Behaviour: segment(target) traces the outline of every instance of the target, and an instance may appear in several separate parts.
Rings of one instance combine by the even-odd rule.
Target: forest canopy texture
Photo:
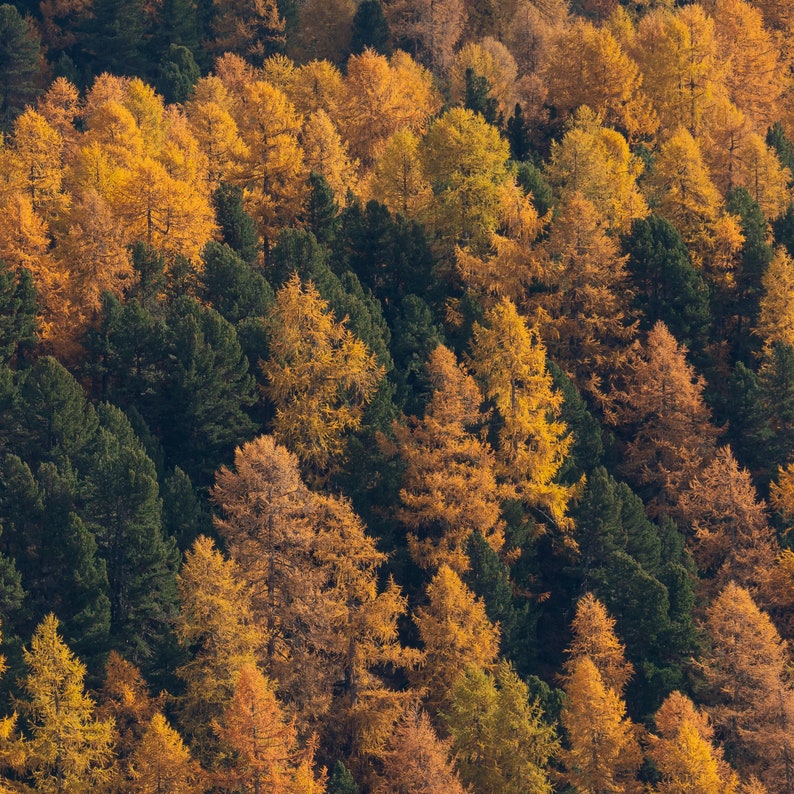
[[[775,0],[32,0],[0,7],[0,792],[56,794],[794,794],[794,258],[794,6]]]

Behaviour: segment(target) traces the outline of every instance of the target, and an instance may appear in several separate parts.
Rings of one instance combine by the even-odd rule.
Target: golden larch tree
[[[639,136],[652,134],[658,125],[658,121],[642,91],[642,78],[636,64],[623,50],[607,26],[599,27],[580,17],[574,17],[567,25],[552,36],[547,50],[543,73],[549,92],[550,101],[560,114],[567,115],[585,104],[602,117],[605,123],[621,130],[633,141]],[[571,68],[559,69],[559,63],[569,63]]]
[[[680,494],[679,509],[685,526],[691,527],[692,535],[691,545],[701,576],[709,580],[707,587],[712,592],[720,592],[727,583],[733,581],[743,587],[755,589],[774,565],[779,548],[774,532],[767,519],[766,505],[759,500],[748,470],[740,468],[729,446],[724,446],[717,450],[713,460],[691,480],[689,487]]]
[[[714,731],[706,715],[698,711],[688,697],[676,691],[670,694],[661,705],[655,716],[658,735],[650,734],[648,738],[649,746],[648,752],[660,773],[661,781],[652,789],[657,794],[738,794],[738,779],[728,764],[724,761],[722,751],[712,741]]]
[[[394,430],[400,454],[407,465],[400,494],[402,506],[397,515],[411,530],[407,539],[413,560],[422,567],[434,570],[444,563],[460,574],[468,568],[467,543],[472,532],[479,532],[498,553],[504,541],[500,505],[504,490],[496,483],[494,451],[476,435],[486,418],[480,411],[482,397],[472,377],[459,366],[453,353],[447,347],[439,346],[431,354],[426,367],[433,393],[422,420],[416,420],[411,429],[395,424]]]
[[[441,741],[433,728],[429,718],[424,711],[412,711],[401,720],[390,737],[384,759],[382,776],[373,787],[375,794],[402,794],[409,791],[424,794],[465,794],[466,791],[455,773],[454,765],[450,758],[450,741]]]
[[[517,495],[528,507],[538,510],[544,519],[566,531],[572,524],[566,513],[574,488],[554,481],[573,440],[560,416],[563,395],[553,388],[551,377],[546,367],[546,353],[537,331],[529,327],[510,300],[504,299],[485,314],[485,325],[474,324],[471,362],[472,370],[480,380],[485,397],[493,402],[501,421],[496,452],[499,475],[516,490]]]
[[[338,323],[332,311],[311,282],[304,285],[296,273],[277,293],[275,302],[265,321],[269,336],[270,357],[261,364],[266,380],[264,392],[276,407],[273,429],[276,438],[290,448],[311,471],[318,475],[327,471],[343,452],[346,433],[359,427],[364,408],[374,395],[383,370],[365,344],[348,329],[344,320]]]
[[[423,644],[424,654],[422,663],[410,676],[412,683],[424,690],[426,703],[434,712],[448,704],[453,685],[468,664],[487,669],[496,659],[499,647],[499,629],[488,619],[484,603],[474,595],[450,567],[441,566],[426,589],[427,605],[416,608],[413,617]]]
[[[25,649],[24,656],[28,672],[23,684],[24,694],[20,706],[29,727],[29,737],[25,739],[26,765],[34,778],[36,791],[63,794],[88,794],[109,781],[114,754],[112,721],[97,719],[95,702],[84,691],[85,667],[72,653],[59,635],[57,618],[51,613],[43,620],[34,633],[29,650]]]
[[[134,794],[199,794],[207,790],[201,770],[192,758],[180,735],[169,724],[165,717],[159,711],[151,718],[139,743],[129,760],[127,790]]]
[[[565,674],[569,676],[581,658],[588,657],[596,667],[604,685],[622,695],[633,673],[633,667],[625,658],[625,647],[619,640],[615,632],[615,620],[608,614],[604,605],[589,592],[579,599],[571,626],[573,636],[567,651],[568,658],[564,665]]]
[[[628,358],[623,388],[616,393],[612,421],[626,428],[631,439],[624,450],[622,469],[646,495],[651,513],[667,509],[677,501],[679,494],[714,454],[717,431],[710,422],[710,413],[703,399],[704,382],[686,360],[685,351],[660,320],[649,333],[644,345],[636,341]]]
[[[577,659],[567,674],[564,689],[567,698],[560,717],[565,737],[564,749],[557,755],[563,767],[562,779],[583,794],[599,794],[603,792],[638,792],[642,790],[635,777],[643,760],[636,734],[637,729],[626,715],[626,707],[619,694],[605,684],[596,666],[589,657],[583,656]]]
[[[201,760],[208,761],[215,746],[211,725],[231,697],[238,672],[243,664],[254,661],[265,642],[265,637],[254,621],[250,589],[237,563],[222,556],[211,539],[201,535],[186,552],[184,562],[177,580],[180,599],[180,610],[176,625],[177,638],[182,646],[191,650],[191,659],[177,669],[177,675],[185,684],[185,692],[179,699],[180,722],[192,738],[192,744]]]
[[[794,779],[791,771],[794,766],[794,698],[788,668],[788,650],[768,616],[758,608],[747,590],[731,582],[708,607],[705,627],[710,643],[700,662],[700,668],[711,698],[708,710],[713,722],[723,739],[726,751],[734,767],[743,775],[756,774],[770,791],[790,794],[794,789]]]

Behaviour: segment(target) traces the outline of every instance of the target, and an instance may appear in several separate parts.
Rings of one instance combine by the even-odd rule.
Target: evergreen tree
[[[27,104],[31,104],[38,92],[41,73],[41,45],[39,37],[32,27],[12,4],[1,4],[0,9],[0,132],[9,131],[15,118],[22,113]]]
[[[517,162],[523,162],[529,158],[532,150],[529,135],[530,128],[525,120],[522,107],[520,103],[516,103],[513,114],[508,120],[506,127],[507,136],[510,146],[511,159]]]
[[[752,335],[752,330],[757,327],[760,309],[760,303],[763,293],[762,278],[773,258],[774,250],[768,241],[767,222],[760,208],[745,188],[738,188],[731,193],[727,202],[727,210],[739,217],[744,240],[738,271],[735,275],[735,291],[733,297],[735,304],[729,310],[735,318],[736,327],[733,352],[736,360],[749,362],[750,355],[758,349],[758,342]]]
[[[770,347],[764,350],[762,362],[758,372],[761,391],[761,401],[767,416],[771,437],[765,447],[765,459],[770,471],[788,461],[794,450],[794,348],[780,342],[774,342]]]
[[[182,104],[188,100],[192,94],[195,85],[202,75],[190,49],[180,44],[172,43],[160,61],[156,85],[157,91],[161,93],[166,102]]]
[[[468,67],[465,72],[465,88],[464,107],[481,115],[487,123],[492,125],[501,124],[501,119],[498,115],[498,101],[491,94],[491,86],[487,78],[477,74],[473,68]]]
[[[165,539],[162,534],[162,517],[156,473],[153,466],[123,413],[117,408],[104,404],[99,406],[100,427],[89,458],[83,487],[86,521],[96,536],[101,556],[105,560],[109,585],[112,642],[116,648],[124,648],[132,661],[150,665],[169,634],[175,613],[176,601],[175,573],[178,562],[178,552],[174,541]]]
[[[360,790],[351,773],[346,767],[342,761],[337,761],[327,784],[326,790],[326,794],[360,794]]]
[[[158,415],[150,423],[158,433],[169,461],[181,467],[200,485],[206,484],[219,464],[229,456],[235,445],[254,435],[255,425],[244,410],[256,402],[254,379],[249,373],[249,366],[233,327],[214,310],[202,307],[193,299],[181,296],[173,305],[167,316],[167,333],[163,357],[167,363],[157,407]]]
[[[384,13],[381,0],[364,0],[359,5],[353,17],[353,25],[351,45],[351,54],[357,55],[369,48],[382,55],[390,56],[392,52],[391,36],[389,26]]]
[[[36,342],[37,319],[36,290],[30,272],[24,269],[14,273],[0,259],[0,362],[21,364]]]
[[[86,25],[83,42],[87,61],[86,66],[90,73],[95,76],[105,72],[117,75],[135,76],[145,73],[145,63],[143,56],[145,29],[145,13],[141,0],[96,0],[93,5],[93,12]]]
[[[623,241],[624,249],[628,254],[627,268],[632,276],[632,283],[637,287],[633,303],[642,313],[642,327],[649,330],[658,321],[663,321],[678,342],[701,356],[707,343],[710,318],[709,290],[702,276],[692,265],[687,247],[675,227],[667,220],[654,214],[634,221],[631,232]]]
[[[339,207],[335,199],[333,191],[323,175],[313,170],[309,176],[309,183],[310,189],[307,210],[307,221],[308,227],[320,244],[331,246],[335,240],[338,232],[339,222]]]
[[[204,266],[199,278],[200,285],[199,296],[206,301],[226,320],[231,323],[237,323],[246,318],[257,318],[266,315],[274,300],[273,290],[263,276],[241,257],[228,245],[212,242],[207,244],[201,254]]]
[[[172,473],[165,479],[162,489],[163,510],[162,515],[164,537],[175,539],[180,550],[184,552],[200,534],[209,534],[212,524],[208,507],[199,497],[188,475],[176,466]]]
[[[244,210],[242,201],[243,193],[239,186],[222,182],[213,193],[213,203],[215,210],[216,220],[221,233],[222,241],[238,254],[242,260],[250,265],[254,265],[258,259],[260,247],[256,224],[252,217]]]

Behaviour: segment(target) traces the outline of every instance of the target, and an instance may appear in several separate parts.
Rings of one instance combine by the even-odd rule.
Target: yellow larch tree
[[[68,204],[68,198],[63,191],[64,162],[63,141],[59,132],[38,112],[29,108],[14,121],[10,143],[18,187],[30,200],[32,208],[44,218],[53,222]]]
[[[642,345],[636,340],[629,354],[623,383],[614,396],[614,409],[610,411],[610,420],[624,427],[630,439],[623,454],[623,471],[647,498],[651,512],[669,510],[692,479],[713,457],[717,432],[710,422],[711,415],[703,399],[705,384],[686,360],[685,352],[662,322],[657,322]]]
[[[756,132],[763,134],[779,117],[779,105],[785,86],[785,68],[777,45],[771,32],[765,28],[761,11],[745,0],[708,0],[702,4],[714,22],[716,39],[718,46],[718,57],[726,63],[724,82],[731,101],[747,116]]]
[[[230,766],[222,777],[222,788],[229,791],[245,790],[258,794],[303,794],[294,784],[301,770],[302,754],[297,745],[297,731],[293,722],[287,720],[277,699],[272,684],[254,664],[244,664],[239,672],[233,696],[217,725],[218,734],[233,752]],[[319,794],[324,790],[321,774],[314,790]]]
[[[430,118],[439,108],[441,103],[430,73],[402,52],[395,53],[390,60],[368,49],[348,60],[344,103],[340,110],[339,126],[353,156],[367,167],[379,156],[390,137],[400,129],[406,127],[418,133],[424,131]]]
[[[113,723],[96,718],[94,701],[84,691],[85,666],[75,657],[58,634],[58,620],[50,613],[39,625],[24,656],[28,672],[23,684],[24,694],[20,707],[29,727],[29,736],[25,739],[26,765],[35,780],[35,790],[41,792],[87,794],[111,780]]]
[[[37,99],[36,109],[51,127],[57,131],[61,138],[64,149],[67,154],[72,152],[79,136],[76,124],[82,113],[82,107],[79,92],[75,85],[64,77],[57,77],[51,84],[45,93]]]
[[[242,143],[237,125],[232,114],[232,99],[220,79],[212,74],[200,79],[196,85],[191,99],[185,104],[185,110],[192,131],[208,162],[207,176],[213,189],[223,180],[229,178],[234,161],[242,154]]]
[[[181,723],[192,738],[192,744],[200,760],[210,763],[215,746],[215,736],[211,727],[232,695],[237,674],[243,664],[255,661],[267,638],[255,624],[250,588],[239,566],[232,560],[225,559],[209,538],[200,535],[185,555],[185,560],[178,578],[180,609],[176,624],[176,634],[181,645],[191,650],[191,659],[177,669],[177,675],[185,684],[185,691],[178,701]]]
[[[145,729],[154,715],[162,705],[162,698],[153,698],[139,669],[114,650],[109,653],[105,666],[103,683],[97,694],[98,698],[97,716],[103,721],[112,721],[114,728],[114,740],[118,757],[122,761],[129,757],[139,743]],[[120,774],[125,770],[117,768],[117,773]]]
[[[245,86],[243,103],[235,106],[240,133],[244,148],[234,164],[232,175],[235,182],[243,187],[246,209],[258,223],[260,233],[268,244],[274,240],[281,228],[292,224],[300,214],[305,196],[306,169],[303,150],[298,141],[302,120],[283,92],[267,82],[257,81]]]
[[[464,794],[469,790],[464,788],[454,770],[454,764],[450,757],[450,742],[440,740],[425,711],[414,711],[407,714],[395,728],[389,740],[383,763],[383,774],[373,787],[374,794],[402,794],[407,791],[425,794]]]
[[[435,120],[422,142],[420,152],[423,170],[433,190],[433,197],[428,209],[427,220],[438,236],[445,251],[451,253],[456,245],[469,248],[472,254],[481,254],[489,249],[491,232],[495,230],[498,223],[503,186],[511,180],[507,165],[509,147],[496,128],[486,123],[482,117],[467,109],[453,108]]]
[[[693,478],[688,488],[679,494],[679,508],[685,526],[691,527],[693,552],[702,578],[710,580],[705,584],[709,592],[719,592],[729,582],[733,581],[746,588],[755,589],[774,565],[779,550],[777,541],[766,515],[766,505],[759,500],[748,471],[740,468],[729,446],[719,448],[714,459]]]
[[[346,89],[344,79],[338,68],[327,60],[313,60],[292,71],[283,89],[300,114],[308,115],[319,110],[325,111],[336,124],[339,120],[345,100]]]
[[[604,606],[592,593],[587,593],[578,600],[574,618],[571,625],[572,638],[567,650],[568,658],[564,665],[565,674],[570,675],[580,659],[588,657],[598,671],[604,685],[622,695],[633,673],[633,667],[625,658],[625,647],[618,638],[615,632],[615,620],[608,613]]]
[[[120,298],[131,284],[134,275],[128,242],[107,203],[96,189],[88,188],[74,201],[61,221],[61,230],[56,233],[54,255],[61,271],[69,273],[68,290],[70,303],[74,306],[75,316],[72,320],[80,327],[85,326],[100,308],[102,295],[106,292],[111,292]]]
[[[696,709],[694,704],[688,697],[676,691],[670,694],[661,705],[654,718],[659,735],[648,734],[649,755],[656,765],[662,780],[652,788],[655,794],[738,794],[738,780],[734,772],[724,760],[721,749],[713,744],[712,740],[714,732],[706,715]]]
[[[547,170],[549,180],[563,199],[574,192],[579,193],[592,203],[607,229],[617,234],[628,232],[634,220],[645,217],[649,212],[646,202],[635,182],[642,171],[642,162],[631,153],[626,139],[617,131],[604,126],[603,121],[588,108],[581,108],[572,118],[561,141],[552,143],[550,160]]]
[[[500,420],[496,453],[499,477],[516,489],[517,496],[530,508],[537,510],[542,519],[565,531],[572,526],[567,510],[574,488],[554,482],[573,440],[560,418],[562,395],[553,388],[551,377],[546,367],[546,351],[536,330],[530,328],[509,299],[504,299],[485,314],[485,325],[474,324],[471,368],[481,382],[484,396],[493,402]]]
[[[265,321],[269,332],[270,357],[261,364],[266,380],[265,393],[277,408],[273,426],[275,437],[297,454],[301,461],[318,475],[327,471],[343,452],[346,434],[360,425],[364,407],[373,397],[383,370],[365,344],[348,329],[344,320],[338,322],[326,301],[322,299],[312,283],[303,284],[296,273],[277,293],[275,302]]]
[[[659,149],[653,172],[648,181],[648,190],[658,213],[675,225],[690,248],[697,263],[718,274],[729,270],[733,255],[740,249],[743,239],[736,219],[725,213],[722,198],[712,182],[697,142],[682,126]]]
[[[723,92],[723,68],[718,57],[718,44],[713,21],[699,4],[691,4],[674,10],[658,9],[645,15],[640,21],[630,46],[630,54],[639,65],[643,81],[643,88],[659,118],[662,130],[676,130],[679,126],[687,129],[691,135],[699,135],[708,121],[708,114],[715,95]]]
[[[642,79],[637,66],[625,52],[607,27],[597,27],[587,20],[577,17],[552,36],[546,55],[543,73],[549,92],[549,100],[560,114],[566,116],[584,104],[603,118],[605,124],[619,128],[632,140],[655,132],[658,121],[642,91]],[[560,69],[559,63],[568,63],[572,68]]]
[[[738,150],[737,186],[746,188],[754,200],[758,203],[766,218],[771,221],[781,216],[786,210],[791,200],[791,192],[789,186],[792,176],[789,169],[782,166],[776,154],[766,143],[761,135],[754,133],[747,136],[742,142]]]
[[[468,665],[486,669],[494,663],[498,655],[500,634],[498,628],[488,619],[484,603],[474,595],[451,568],[442,564],[426,588],[427,603],[415,610],[413,617],[423,645],[423,659],[421,665],[409,675],[411,682],[424,691],[425,701],[433,713],[447,705],[457,678]]]
[[[566,699],[560,718],[564,733],[564,748],[557,756],[563,767],[562,779],[581,793],[619,792],[633,794],[643,791],[636,776],[643,759],[636,735],[637,729],[626,715],[626,706],[619,694],[605,684],[596,666],[587,655],[576,659],[567,674],[564,687]]]
[[[397,515],[411,530],[408,536],[409,549],[415,562],[422,567],[433,570],[444,564],[461,574],[470,566],[466,551],[469,535],[478,531],[498,553],[504,541],[499,507],[505,490],[496,483],[494,451],[476,435],[486,418],[480,409],[482,397],[472,377],[459,366],[452,351],[441,345],[431,353],[426,369],[433,391],[423,419],[415,421],[411,429],[395,424],[394,430],[400,454],[406,465],[400,497],[403,504]]]
[[[357,162],[351,160],[346,147],[329,115],[322,108],[310,114],[304,124],[300,139],[304,150],[304,160],[306,168],[322,175],[326,180],[340,205],[345,206],[348,191],[357,192]]]
[[[731,581],[708,608],[705,626],[709,642],[699,664],[712,704],[707,710],[721,736],[733,766],[743,777],[755,773],[770,791],[790,794],[794,789],[791,771],[794,760],[794,692],[790,680],[788,649],[767,615],[758,608],[747,590]]]
[[[599,221],[596,209],[581,193],[572,192],[561,201],[545,247],[547,261],[539,280],[547,288],[530,296],[527,306],[536,312],[539,329],[553,360],[561,366],[581,389],[602,405],[610,400],[609,382],[624,364],[637,327],[630,306],[631,293],[626,270],[627,257],[620,256],[618,244]]]
[[[265,633],[265,645],[260,657],[302,721],[315,720],[334,708],[335,731],[343,733],[348,752],[372,753],[385,738],[383,721],[389,722],[404,695],[388,691],[377,671],[385,666],[400,668],[412,665],[414,656],[400,647],[397,637],[397,621],[406,605],[398,587],[391,582],[381,590],[376,579],[384,558],[346,500],[310,493],[300,477],[297,458],[265,435],[237,449],[234,470],[221,468],[211,495],[222,513],[216,524],[253,595],[255,624]]]
[[[543,272],[543,257],[537,241],[547,224],[550,214],[540,217],[533,203],[532,196],[525,194],[519,186],[512,182],[504,182],[499,191],[499,204],[496,228],[490,232],[490,252],[485,255],[475,255],[468,249],[456,247],[455,252],[456,267],[465,285],[486,307],[490,307],[504,297],[519,305],[523,303],[527,291],[533,281],[542,280]]]
[[[163,714],[158,712],[150,720],[138,745],[129,760],[127,775],[127,790],[133,794],[200,794],[208,789],[201,770],[191,756],[181,737],[169,724]]]
[[[506,117],[511,114],[518,99],[517,80],[518,72],[516,63],[509,51],[502,43],[489,36],[480,42],[465,44],[455,55],[450,69],[449,84],[451,97],[457,104],[463,104],[466,93],[466,73],[470,69],[475,76],[486,78],[490,87],[489,95],[497,102],[498,111]]]
[[[130,111],[143,140],[145,153],[155,155],[159,152],[166,136],[166,131],[164,122],[165,108],[163,99],[155,91],[152,87],[136,76],[128,80],[126,84],[122,104]]]
[[[794,261],[783,247],[779,246],[775,250],[772,260],[762,277],[763,295],[760,302],[760,314],[757,331],[767,344],[781,342],[794,347]]]
[[[253,63],[261,64],[274,48],[283,45],[285,22],[281,17],[275,0],[214,0],[214,9],[212,31],[214,38],[211,44],[214,51],[219,53],[234,52],[246,57]]]
[[[395,133],[389,140],[374,165],[365,189],[370,197],[384,203],[394,214],[399,213],[408,218],[419,218],[431,197],[430,185],[424,175],[419,155],[420,141],[416,134],[406,127]]]
[[[0,258],[13,272],[24,268],[30,271],[33,277],[41,310],[39,321],[39,332],[44,340],[50,343],[57,342],[57,338],[64,327],[71,327],[72,306],[68,296],[69,272],[61,269],[52,257],[50,232],[47,223],[35,213],[29,197],[17,191],[0,203]]]

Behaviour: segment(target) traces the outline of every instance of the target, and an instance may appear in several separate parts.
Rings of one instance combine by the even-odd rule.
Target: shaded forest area
[[[786,0],[712,0],[682,5],[664,0],[92,0],[46,0],[0,5],[0,616],[2,622],[0,792],[359,794],[794,794],[794,549],[794,32],[794,10]]]

